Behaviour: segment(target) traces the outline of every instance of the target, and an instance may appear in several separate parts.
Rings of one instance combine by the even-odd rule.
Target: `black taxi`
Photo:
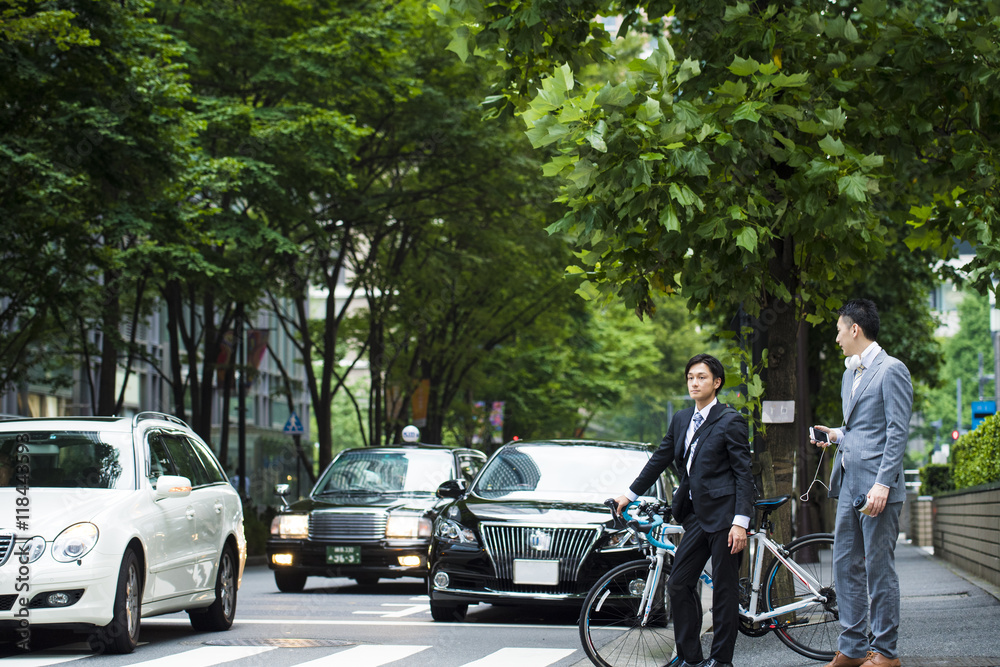
[[[485,454],[476,450],[415,443],[351,449],[340,452],[323,473],[307,498],[285,505],[272,522],[266,549],[268,564],[273,571],[278,589],[284,592],[302,591],[309,576],[354,578],[359,584],[374,584],[381,578],[426,577],[433,522],[445,502],[434,493],[442,483],[460,480],[467,484],[473,479],[486,460]],[[278,485],[275,492],[283,498],[288,494],[287,485]]]

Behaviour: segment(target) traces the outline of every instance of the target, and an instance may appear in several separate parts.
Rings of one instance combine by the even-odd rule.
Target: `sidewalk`
[[[901,587],[901,619],[899,647],[903,667],[1000,667],[1000,589],[967,574],[921,548],[901,540],[896,547],[896,561]],[[736,646],[734,667],[813,667],[823,664],[802,657],[784,645],[772,633],[760,638],[750,638],[740,634]],[[707,656],[712,635],[707,634],[702,637]]]

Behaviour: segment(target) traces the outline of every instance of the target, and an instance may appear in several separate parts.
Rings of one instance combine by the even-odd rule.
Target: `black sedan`
[[[647,444],[581,440],[511,442],[498,449],[469,488],[457,481],[444,484],[437,493],[457,498],[435,519],[428,584],[432,618],[441,621],[462,620],[470,603],[519,604],[528,601],[578,605],[597,578],[617,564],[639,557],[638,546],[625,531],[614,529],[604,500],[624,492],[648,460],[654,447]],[[663,500],[666,496],[665,479],[661,479],[643,495]]]
[[[434,518],[445,502],[434,494],[439,485],[449,480],[454,484],[471,480],[486,461],[485,455],[472,449],[452,449],[436,445],[406,444],[397,446],[345,450],[334,459],[318,480],[309,497],[287,506],[274,518],[266,548],[269,567],[273,570],[277,587],[284,592],[297,592],[303,590],[308,576],[349,577],[363,584],[375,584],[379,579],[408,576],[427,577],[427,557]],[[287,494],[287,485],[279,485],[279,495]]]

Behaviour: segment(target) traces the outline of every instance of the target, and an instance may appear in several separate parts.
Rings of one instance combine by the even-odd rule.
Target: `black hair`
[[[707,365],[713,377],[713,384],[715,379],[722,379],[720,386],[713,391],[716,396],[719,390],[725,385],[725,373],[723,365],[718,359],[711,355],[702,353],[695,356],[690,359],[685,367],[684,376],[686,380],[689,371],[695,364],[703,363]]]
[[[875,303],[867,299],[852,299],[845,304],[836,312],[849,323],[858,324],[868,341],[876,341],[880,328],[880,318]]]

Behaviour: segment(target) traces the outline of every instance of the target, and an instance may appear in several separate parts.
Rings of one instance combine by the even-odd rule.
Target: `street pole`
[[[248,491],[246,463],[246,395],[244,378],[245,366],[244,316],[243,305],[239,303],[237,307],[236,320],[236,343],[238,347],[238,366],[239,372],[236,377],[238,393],[238,472],[240,483],[239,493],[245,502],[248,498]]]
[[[956,379],[957,384],[956,397],[957,404],[956,411],[957,419],[956,424],[956,428],[960,433],[962,429],[962,382],[960,377]]]
[[[994,371],[994,391],[995,401],[999,412],[1000,410],[1000,330],[999,330],[993,332]]]

